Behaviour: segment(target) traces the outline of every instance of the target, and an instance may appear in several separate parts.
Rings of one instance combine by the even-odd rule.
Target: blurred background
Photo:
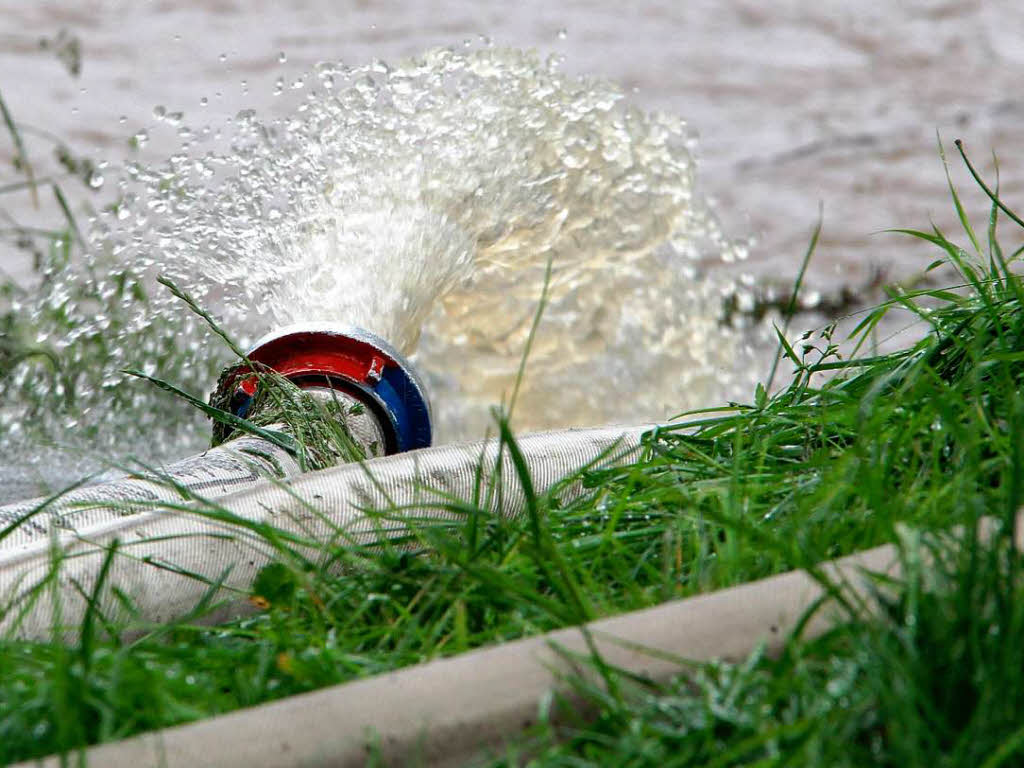
[[[707,0],[621,3],[604,0],[489,2],[480,1],[348,0],[79,0],[64,2],[0,0],[0,93],[19,122],[41,129],[24,140],[45,143],[44,131],[60,136],[87,159],[115,164],[126,156],[167,157],[179,140],[153,130],[155,108],[184,113],[191,124],[218,124],[245,108],[269,117],[286,108],[274,93],[278,78],[288,83],[322,59],[361,64],[375,58],[393,61],[434,47],[487,37],[494,42],[563,56],[565,70],[615,80],[643,110],[664,110],[684,117],[697,135],[702,189],[713,200],[729,236],[754,239],[749,271],[785,279],[794,273],[822,202],[825,226],[809,283],[820,288],[863,284],[879,265],[898,275],[923,268],[932,255],[897,235],[875,233],[893,226],[927,228],[929,220],[953,229],[954,220],[936,147],[936,131],[948,145],[962,137],[977,164],[991,173],[993,150],[998,154],[1004,196],[1011,205],[1024,196],[1024,165],[1017,150],[1024,135],[1024,102],[1015,86],[1024,61],[1024,6],[1013,2],[914,0],[902,3],[834,0],[792,0],[766,4],[752,0]],[[5,243],[0,251],[0,267],[23,280],[29,273],[29,255]],[[31,200],[27,194],[3,196],[2,207],[21,222],[32,220]],[[958,158],[950,162],[972,210],[984,215],[985,201],[968,186]],[[73,206],[97,205],[87,188],[69,188]],[[0,164],[14,160],[11,144],[0,141]]]

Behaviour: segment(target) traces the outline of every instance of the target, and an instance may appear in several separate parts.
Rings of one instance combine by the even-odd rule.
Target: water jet
[[[266,367],[281,375],[308,394],[345,405],[347,425],[354,438],[366,448],[369,456],[394,453],[428,447],[432,439],[430,407],[422,381],[409,363],[386,341],[361,328],[327,323],[305,323],[291,325],[266,335],[256,343],[246,356],[246,361],[225,371],[212,398],[214,403],[224,403],[236,416],[244,417],[250,414],[259,383],[258,369]],[[228,434],[223,425],[216,424],[214,444],[222,443]]]

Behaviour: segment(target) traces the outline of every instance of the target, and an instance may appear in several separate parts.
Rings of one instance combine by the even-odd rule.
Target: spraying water
[[[164,461],[205,446],[209,429],[202,419],[143,382],[127,380],[121,369],[140,368],[196,393],[207,392],[230,354],[205,325],[153,281],[164,273],[191,294],[244,344],[279,326],[302,321],[335,321],[365,327],[414,357],[433,395],[438,441],[480,436],[490,423],[489,407],[509,396],[551,265],[547,299],[516,406],[514,424],[519,429],[662,419],[688,408],[746,397],[763,370],[763,333],[721,326],[721,298],[733,283],[700,275],[707,263],[743,259],[746,249],[726,240],[696,190],[692,135],[679,117],[644,114],[624,104],[621,92],[610,84],[561,75],[557,62],[519,51],[487,48],[461,52],[442,48],[394,67],[378,62],[356,68],[328,62],[300,82],[305,98],[290,117],[265,124],[247,110],[221,131],[181,125],[182,149],[157,168],[131,163],[117,183],[119,201],[93,221],[83,263],[50,274],[37,301],[22,308],[33,317],[38,339],[64,361],[58,374],[37,358],[23,362],[4,383],[2,460],[16,476],[65,480],[103,455]]]

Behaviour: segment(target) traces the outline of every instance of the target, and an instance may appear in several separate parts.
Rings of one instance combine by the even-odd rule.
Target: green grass
[[[818,389],[809,386],[812,372],[832,366],[828,333],[802,355],[783,342],[784,353],[798,370],[794,383],[771,400],[759,389],[756,407],[705,425],[699,433],[665,441],[663,471],[679,473],[679,510],[698,511],[718,532],[709,588],[894,539],[900,543],[906,575],[883,600],[877,621],[849,620],[815,641],[792,638],[778,660],[756,653],[742,665],[711,664],[668,685],[641,685],[624,676],[616,686],[598,689],[581,677],[572,682],[599,717],[592,722],[544,725],[496,764],[514,764],[527,748],[534,765],[709,766],[998,766],[1024,763],[1024,663],[1020,655],[1024,623],[1019,554],[1012,544],[1024,483],[1024,402],[1021,392],[1024,333],[1021,280],[1010,271],[995,234],[1000,209],[1019,224],[1023,223],[995,197],[984,241],[976,235],[951,187],[970,250],[957,248],[939,231],[910,233],[938,245],[963,276],[963,289],[892,298],[930,324],[931,333],[912,350],[839,366],[841,375]],[[986,514],[1002,521],[994,539],[983,545],[972,532],[956,541],[937,533],[958,522],[971,532]],[[885,308],[870,313],[859,330],[866,332]],[[921,567],[925,549],[938,559],[934,567]],[[917,302],[927,298],[939,304],[925,311]]]
[[[413,522],[408,539],[377,548],[332,542],[314,562],[281,544],[282,561],[263,569],[252,588],[255,616],[212,627],[198,623],[213,601],[202,602],[193,614],[167,626],[115,621],[92,609],[77,642],[0,642],[0,763],[78,748],[487,645],[739,583],[898,539],[911,566],[921,546],[936,549],[940,565],[925,571],[910,566],[878,621],[847,623],[815,641],[793,638],[778,660],[756,654],[744,664],[681,668],[680,681],[659,687],[624,678],[610,690],[578,687],[596,706],[597,720],[573,723],[571,716],[542,726],[519,744],[540,765],[1020,765],[1024,739],[1017,714],[1024,703],[1024,667],[1017,651],[1024,637],[1018,556],[1008,541],[1024,489],[1024,284],[1008,265],[1019,253],[1004,254],[995,231],[1001,213],[1016,217],[996,202],[982,237],[971,227],[954,192],[967,243],[963,249],[938,232],[914,232],[961,275],[957,287],[895,294],[864,316],[855,334],[863,345],[886,312],[909,312],[930,330],[920,342],[895,354],[841,360],[833,325],[793,343],[780,333],[780,369],[794,368],[793,380],[776,394],[759,386],[751,403],[686,415],[685,424],[651,434],[643,456],[627,467],[581,471],[587,495],[562,505],[554,492],[531,496],[525,515],[513,521],[485,510],[480,498],[450,501],[455,520],[442,523]],[[972,530],[982,515],[999,517],[1006,525],[987,545],[972,537],[955,547],[936,533],[958,523]],[[518,451],[504,419],[498,418],[498,434],[514,460]],[[520,483],[531,488],[527,468],[516,461]]]

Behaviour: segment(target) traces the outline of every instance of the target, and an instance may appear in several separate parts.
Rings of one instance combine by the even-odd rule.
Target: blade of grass
[[[28,156],[21,134],[1,94],[0,95],[0,113],[14,144],[16,151],[16,159],[27,178],[34,208],[39,208],[38,192],[33,168]]]
[[[300,448],[292,437],[281,432],[266,429],[234,414],[214,407],[168,382],[138,370],[126,369],[123,373],[145,380],[189,403],[213,419],[245,433],[264,439],[294,456],[298,454]]]
[[[779,364],[784,348],[788,354],[792,351],[784,337],[788,332],[791,321],[796,308],[798,298],[810,260],[816,248],[823,227],[823,205],[819,204],[818,218],[809,243],[801,262],[793,287],[783,323],[783,330],[775,329],[780,339],[780,345],[776,352],[764,389],[770,393]],[[797,360],[797,365],[801,364]]]

